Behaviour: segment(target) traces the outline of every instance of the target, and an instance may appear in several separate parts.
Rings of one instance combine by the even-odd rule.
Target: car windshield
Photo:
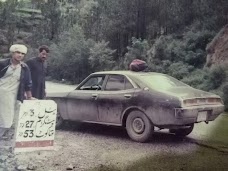
[[[142,75],[141,77],[143,82],[145,83],[151,88],[158,90],[167,90],[171,88],[177,87],[181,87],[185,86],[183,87],[189,86],[185,84],[174,78],[164,75]]]

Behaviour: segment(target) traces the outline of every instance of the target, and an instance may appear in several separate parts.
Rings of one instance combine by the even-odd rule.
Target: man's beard
[[[20,64],[19,63],[23,60],[19,59],[19,60],[16,58],[11,59],[16,63]]]

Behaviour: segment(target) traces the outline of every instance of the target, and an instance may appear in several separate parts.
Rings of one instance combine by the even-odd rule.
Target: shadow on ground
[[[202,171],[206,170],[209,171],[213,171],[217,170],[222,171],[228,170],[228,115],[224,115],[219,118],[217,122],[207,139],[206,139],[201,142],[195,142],[188,138],[184,140],[198,144],[199,148],[195,151],[191,153],[182,155],[172,154],[161,154],[153,156],[149,156],[136,161],[134,161],[121,168],[117,166],[113,165],[105,166],[107,165],[101,165],[97,167],[89,169],[89,171],[151,171]],[[167,142],[180,143],[183,141],[176,138],[172,135],[160,133],[154,135],[154,139],[149,143],[162,143]],[[97,130],[89,130],[83,127],[83,131],[88,131],[88,133],[93,133],[101,135],[107,136],[115,134],[116,130],[115,131],[111,130],[116,128],[105,129],[101,127],[102,132],[97,133]],[[128,138],[126,133],[122,129],[122,133],[113,136],[124,138]]]
[[[71,122],[67,122],[63,128],[60,130],[65,131],[70,131],[79,132],[85,134],[89,134],[99,136],[106,138],[108,137],[112,138],[121,139],[127,141],[129,141],[128,140],[132,142],[127,133],[125,128],[120,127],[110,126],[95,124],[85,123]],[[153,136],[148,143],[158,144],[173,143],[178,144],[176,143],[181,143],[184,141],[191,141],[191,139],[187,137],[183,138],[179,138],[171,134],[164,132],[157,132],[159,131],[155,132]]]

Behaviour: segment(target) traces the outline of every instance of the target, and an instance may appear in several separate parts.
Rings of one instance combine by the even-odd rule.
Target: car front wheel
[[[126,129],[129,136],[132,140],[139,142],[144,142],[148,141],[154,131],[154,127],[150,120],[148,118],[143,112],[139,111],[132,111],[128,116],[126,122]]]

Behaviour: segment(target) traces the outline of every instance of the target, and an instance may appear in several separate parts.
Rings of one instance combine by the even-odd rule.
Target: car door
[[[97,121],[98,115],[98,110],[96,102],[98,96],[98,92],[101,91],[101,87],[104,81],[105,75],[93,75],[87,79],[75,90],[68,94],[67,103],[67,108],[69,115],[70,120],[90,121],[95,122]]]
[[[106,82],[104,86],[104,91],[101,91],[97,100],[98,109],[99,115],[98,119],[100,122],[116,124],[118,125],[121,123],[121,119],[123,111],[129,106],[131,106],[134,100],[134,88],[130,81],[129,82],[128,78],[123,75],[109,75]]]

